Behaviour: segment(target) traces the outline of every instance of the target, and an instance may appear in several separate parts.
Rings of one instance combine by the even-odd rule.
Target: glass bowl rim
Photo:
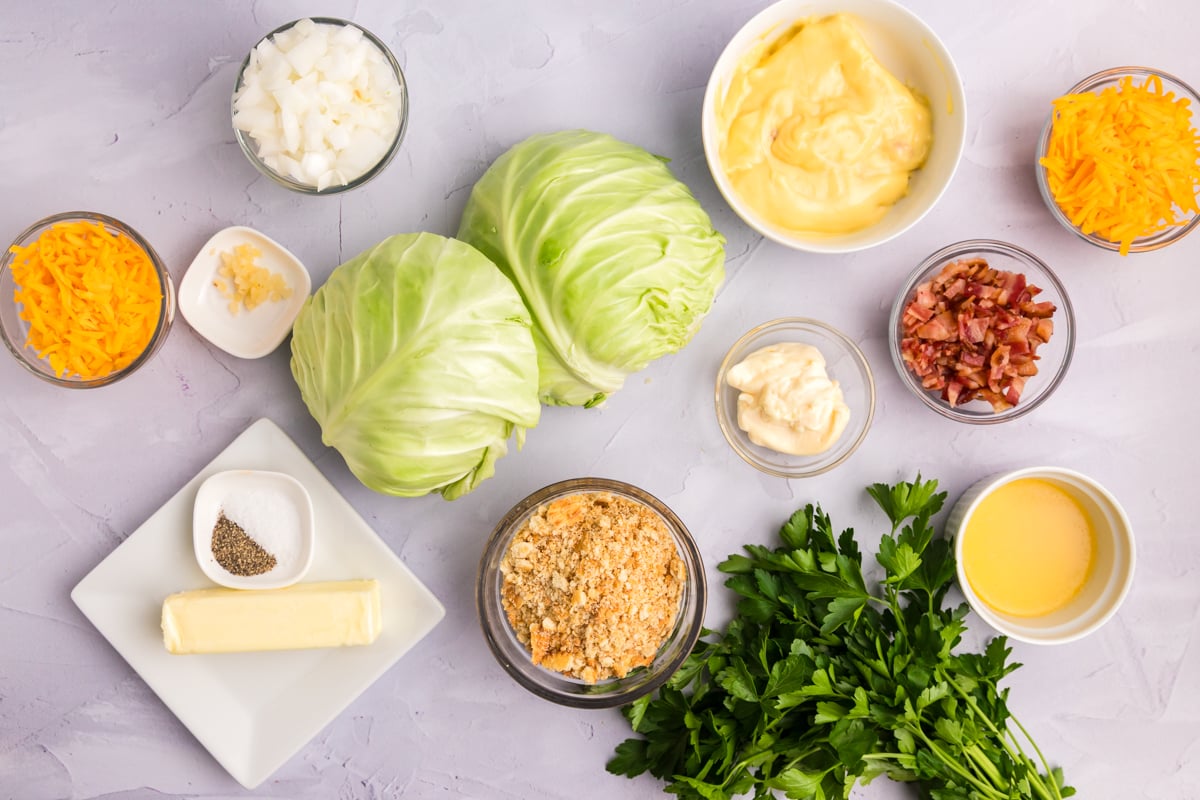
[[[832,470],[846,461],[858,450],[871,428],[876,410],[877,394],[874,376],[870,363],[862,349],[843,332],[829,324],[813,318],[793,316],[775,318],[759,324],[744,333],[728,348],[717,370],[714,394],[715,407],[718,424],[727,443],[742,460],[764,473],[786,479],[801,479],[820,475]],[[866,401],[866,415],[858,434],[847,450],[837,458],[827,463],[818,460],[813,468],[781,469],[755,459],[731,426],[736,427],[736,421],[727,418],[727,405],[722,398],[726,386],[724,380],[736,354],[740,355],[749,342],[768,332],[781,328],[801,329],[808,328],[827,334],[844,349],[865,377]]]
[[[1051,214],[1059,224],[1079,238],[1095,246],[1114,252],[1119,252],[1121,244],[1090,233],[1085,233],[1068,219],[1059,207],[1049,188],[1047,170],[1040,162],[1048,150],[1055,114],[1051,107],[1038,140],[1034,167],[1039,193]],[[1190,99],[1196,126],[1200,127],[1200,96],[1192,86],[1175,75],[1152,67],[1130,65],[1108,68],[1088,75],[1066,91],[1065,95],[1086,93],[1126,76],[1145,77],[1158,77],[1175,85]],[[1183,224],[1146,236],[1135,239],[1128,249],[1129,254],[1158,251],[1178,241],[1200,226],[1200,214],[1195,214]]]
[[[926,258],[909,274],[894,301],[889,316],[889,352],[894,366],[903,384],[929,408],[948,419],[969,424],[986,425],[1003,423],[1026,415],[1038,407],[1055,392],[1067,373],[1073,359],[1076,340],[1076,321],[1073,306],[1064,286],[1055,273],[1043,260],[1029,251],[1014,244],[994,239],[968,239],[948,245],[936,251]],[[978,251],[999,253],[1026,263],[1041,271],[1061,300],[1058,311],[1064,313],[1065,325],[1065,352],[1061,364],[1038,395],[1024,405],[1020,403],[1004,411],[987,415],[965,414],[949,406],[934,394],[920,386],[900,355],[900,338],[898,331],[903,310],[921,279],[926,273],[964,254]],[[1056,319],[1055,334],[1061,331]]]
[[[73,389],[96,388],[113,384],[131,375],[139,369],[156,353],[168,334],[174,315],[174,288],[169,272],[161,258],[151,245],[136,229],[119,219],[99,212],[77,210],[57,213],[37,220],[18,234],[0,256],[0,276],[7,272],[11,275],[11,265],[14,259],[12,247],[28,244],[34,236],[61,222],[80,221],[96,222],[129,238],[147,255],[154,267],[162,297],[160,302],[159,317],[154,330],[141,353],[124,368],[97,378],[85,379],[62,377],[40,370],[34,365],[42,359],[30,358],[24,345],[13,341],[4,326],[0,326],[0,338],[19,363],[29,372],[52,385]]]
[[[702,633],[707,599],[707,579],[701,554],[694,538],[687,527],[669,506],[647,491],[620,480],[597,477],[578,477],[554,482],[530,493],[511,507],[497,523],[490,534],[480,560],[476,578],[475,599],[477,616],[489,650],[506,673],[525,689],[539,697],[564,706],[585,709],[611,708],[629,703],[658,689],[667,682],[691,653]],[[527,658],[519,666],[509,659],[499,640],[512,627],[502,609],[497,616],[489,612],[488,596],[497,591],[502,579],[498,564],[506,548],[524,520],[541,505],[553,499],[571,494],[610,492],[641,503],[659,515],[666,525],[688,572],[681,597],[680,614],[672,635],[679,638],[679,652],[642,683],[615,693],[576,694],[559,690],[539,679],[541,668]],[[691,619],[682,617],[688,606],[689,594],[696,605]],[[615,681],[611,679],[591,685],[600,688]],[[670,635],[659,648],[667,646],[674,638]],[[493,570],[488,570],[489,562],[497,564]]]
[[[305,16],[286,22],[259,38],[247,53],[238,71],[230,101],[231,125],[240,148],[249,161],[259,172],[279,185],[296,192],[312,196],[325,196],[338,194],[362,186],[381,173],[393,159],[399,150],[407,131],[410,105],[406,78],[402,68],[391,49],[381,39],[364,27],[352,21],[334,17],[320,16]],[[249,134],[232,125],[232,117],[236,112],[236,98],[244,83],[244,72],[254,51],[265,41],[280,33],[285,32],[304,20],[309,20],[317,24],[354,27],[361,31],[366,39],[378,48],[391,68],[399,84],[402,101],[399,124],[396,134],[388,149],[376,164],[354,179],[346,183],[321,190],[312,185],[302,183],[288,176],[275,172],[260,159],[250,141]]]

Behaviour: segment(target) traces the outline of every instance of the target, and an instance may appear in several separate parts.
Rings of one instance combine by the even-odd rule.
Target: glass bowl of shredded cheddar
[[[117,219],[93,212],[67,212],[39,220],[20,234],[0,257],[0,333],[9,350],[27,370],[53,384],[71,388],[90,388],[109,385],[135,372],[153,356],[165,341],[175,313],[175,293],[171,278],[159,256],[140,234]]]
[[[1200,225],[1200,131],[1200,96],[1182,80],[1163,72],[1144,67],[1128,66],[1105,70],[1089,76],[1055,100],[1038,146],[1037,181],[1043,198],[1054,217],[1069,230],[1094,245],[1125,255],[1162,249]]]

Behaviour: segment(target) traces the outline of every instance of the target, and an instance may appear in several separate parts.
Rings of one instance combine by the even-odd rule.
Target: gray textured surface
[[[5,357],[0,365],[0,798],[232,797],[245,795],[70,604],[69,589],[255,417],[277,421],[448,607],[445,622],[263,786],[255,796],[289,798],[413,797],[548,798],[659,796],[655,781],[609,777],[602,763],[628,730],[617,713],[564,710],[526,695],[494,663],[477,629],[472,597],[474,571],[487,531],[525,493],[560,478],[590,474],[626,479],[662,497],[691,525],[710,567],[745,541],[763,541],[795,506],[816,498],[874,547],[879,528],[861,487],[925,472],[954,494],[996,469],[1050,462],[1083,470],[1107,485],[1125,504],[1139,539],[1138,579],[1122,611],[1104,630],[1079,643],[1052,649],[1015,646],[1024,667],[1010,679],[1015,710],[1085,798],[1200,796],[1200,551],[1193,529],[1200,510],[1194,483],[1199,327],[1190,289],[1200,257],[1200,234],[1160,254],[1122,260],[1091,248],[1058,229],[1036,194],[1031,159],[1050,99],[1087,73],[1121,63],[1149,63],[1200,83],[1194,39],[1200,7],[1191,1],[953,4],[910,0],[953,51],[968,88],[968,147],[958,175],[940,205],[918,226],[888,246],[854,256],[809,257],[763,242],[735,218],[716,192],[701,153],[698,119],[703,87],[720,48],[762,2],[410,2],[243,3],[5,2],[0,18],[0,241],[50,213],[84,207],[120,217],[148,236],[178,278],[212,232],[233,223],[254,226],[293,249],[321,284],[336,264],[392,232],[453,232],[469,186],[504,147],[536,131],[582,126],[608,131],[669,157],[729,238],[728,281],[694,343],[635,377],[602,410],[548,409],[524,450],[501,460],[496,477],[460,501],[383,498],[357,484],[337,454],[324,448],[289,376],[286,347],[259,361],[239,361],[206,344],[180,318],[157,359],[134,378],[104,390],[73,393],[42,384]],[[1001,428],[970,428],[943,421],[905,395],[886,354],[886,312],[902,277],[926,254],[954,240],[983,236],[1003,238],[1032,249],[1058,269],[1077,308],[1080,342],[1069,378],[1042,410]],[[335,198],[300,198],[259,177],[234,144],[227,108],[237,65],[260,34],[305,13],[352,17],[388,42],[407,71],[413,116],[404,148],[383,176],[363,189]],[[799,483],[765,478],[738,461],[722,439],[712,412],[711,380],[724,349],[748,327],[779,315],[812,315],[833,323],[861,342],[875,370],[880,400],[875,427],[857,456],[831,474]],[[863,799],[912,796],[881,781],[858,793]],[[727,599],[718,587],[708,610],[711,625],[728,615]]]

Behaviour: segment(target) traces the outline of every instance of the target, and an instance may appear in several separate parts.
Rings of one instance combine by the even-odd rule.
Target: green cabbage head
[[[528,313],[509,280],[486,257],[465,243],[428,233],[393,236],[335,269],[327,282],[305,304],[293,327],[291,370],[304,401],[321,428],[323,442],[339,451],[352,471],[368,488],[391,495],[416,496],[437,491],[450,501],[470,491],[493,474],[495,461],[507,452],[507,441],[514,432],[519,447],[526,429],[538,423],[537,366]]]
[[[640,148],[604,134],[578,130],[534,136],[512,147],[495,161],[471,191],[457,237],[479,249],[512,279],[531,313],[539,367],[541,400],[550,404],[594,406],[623,385],[626,376],[683,347],[697,330],[724,276],[724,240],[689,189],[672,175],[663,160]]]

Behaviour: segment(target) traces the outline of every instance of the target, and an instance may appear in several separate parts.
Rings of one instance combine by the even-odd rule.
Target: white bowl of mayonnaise
[[[849,459],[865,438],[874,416],[875,390],[871,369],[861,349],[840,331],[817,320],[796,317],[776,319],[753,328],[735,342],[722,361],[716,377],[715,403],[718,422],[728,443],[742,460],[768,474],[785,478],[801,478],[823,474]]]
[[[719,190],[736,213],[752,228],[769,239],[798,250],[827,253],[853,252],[885,243],[912,227],[937,203],[955,173],[965,145],[966,114],[963,84],[950,54],[934,32],[913,13],[890,0],[780,0],[757,14],[733,37],[715,64],[703,100],[702,133],[706,158]]]

